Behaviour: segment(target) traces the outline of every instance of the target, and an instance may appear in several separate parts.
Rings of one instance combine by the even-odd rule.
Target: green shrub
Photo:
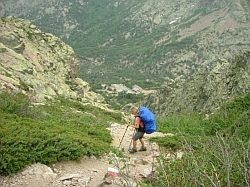
[[[182,147],[182,136],[184,136],[188,141],[192,141],[195,146],[195,143],[193,137],[199,136],[205,133],[202,125],[201,124],[204,115],[199,114],[195,113],[189,113],[185,111],[184,112],[177,114],[165,119],[157,119],[157,131],[159,131],[165,133],[170,133],[174,135],[172,136],[160,137],[151,138],[150,140],[156,142],[161,146],[165,147],[166,148],[170,148],[174,150],[179,149]]]
[[[181,159],[177,159],[170,162],[163,158],[159,158],[163,164],[157,168],[159,175],[155,180],[151,181],[152,186],[247,186],[250,179],[250,174],[247,168],[250,168],[250,160],[249,156],[250,146],[250,141],[246,144],[244,144],[238,139],[234,137],[228,137],[224,138],[218,133],[217,136],[205,142],[199,142],[201,149],[195,151],[187,143],[185,151],[184,149],[185,154]]]
[[[1,98],[6,98],[0,101],[6,105],[1,105],[0,122],[0,175],[6,175],[18,172],[21,169],[29,164],[37,162],[46,164],[57,161],[66,160],[78,160],[84,155],[90,156],[93,155],[99,157],[105,153],[109,153],[112,149],[110,145],[112,138],[109,131],[105,128],[110,124],[111,121],[118,122],[121,118],[118,113],[107,112],[94,106],[84,105],[60,98],[58,102],[47,104],[43,106],[32,106],[32,110],[29,111],[40,116],[35,118],[20,115],[19,109],[23,108],[23,97],[19,96],[18,98],[6,97],[7,95],[3,94]],[[37,111],[43,111],[38,115]],[[31,108],[30,104],[27,108]]]
[[[156,140],[163,146],[168,148],[181,146],[181,150],[185,153],[181,159],[169,160],[162,156],[158,158],[161,165],[157,166],[158,176],[147,181],[153,186],[245,186],[249,185],[250,177],[249,169],[250,167],[250,159],[249,155],[250,149],[250,117],[249,119],[250,93],[236,98],[232,101],[224,105],[206,120],[201,120],[203,115],[197,114],[189,114],[187,113],[177,114],[165,120],[159,120],[159,129],[163,132],[171,132],[175,133],[175,136]],[[183,119],[185,115],[187,119]]]
[[[250,136],[250,126],[249,128],[250,120],[249,116],[250,102],[250,93],[242,96],[239,96],[233,100],[233,101],[222,106],[219,111],[218,111],[213,115],[210,116],[209,120],[203,122],[203,126],[206,127],[206,135],[211,136],[215,135],[218,131],[230,135],[239,134],[236,136],[240,136],[247,141]]]
[[[29,110],[30,101],[28,97],[21,93],[8,93],[4,92],[0,94],[0,109],[9,113],[19,114],[24,113],[29,111],[30,109]]]

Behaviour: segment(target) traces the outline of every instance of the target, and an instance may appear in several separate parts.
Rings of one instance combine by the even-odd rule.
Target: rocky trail
[[[147,151],[137,152],[131,155],[128,151],[131,145],[131,139],[135,129],[129,127],[126,131],[126,125],[112,124],[109,129],[113,139],[112,145],[121,149],[126,157],[126,161],[121,161],[121,158],[116,157],[114,154],[107,154],[101,158],[89,157],[83,157],[80,162],[69,161],[59,162],[50,165],[46,165],[38,163],[28,166],[15,175],[6,177],[0,177],[0,186],[3,187],[92,187],[111,186],[109,187],[118,186],[134,186],[141,181],[142,178],[148,177],[154,173],[153,163],[156,162],[156,157],[160,155],[159,146],[155,143],[149,143],[148,138],[152,136],[163,136],[165,135],[158,132],[149,135],[145,134],[144,138]],[[140,148],[140,144],[138,140],[137,148]],[[124,165],[126,163],[126,169],[121,169]]]

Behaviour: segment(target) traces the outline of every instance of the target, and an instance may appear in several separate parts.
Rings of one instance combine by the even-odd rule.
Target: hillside
[[[185,110],[205,113],[210,114],[219,109],[221,105],[232,100],[237,96],[250,93],[250,51],[248,50],[240,53],[231,59],[219,59],[215,67],[213,68],[204,68],[199,70],[186,80],[181,76],[174,79],[169,79],[169,81],[153,94],[149,95],[142,104],[148,106],[157,113],[157,115],[164,118]]]
[[[4,16],[13,15],[30,20],[34,24],[43,31],[52,33],[74,48],[81,65],[79,76],[92,85],[96,85],[118,83],[129,83],[133,82],[144,88],[157,88],[164,83],[181,75],[188,78],[200,68],[214,67],[219,58],[229,59],[240,52],[244,49],[249,49],[250,43],[250,23],[249,25],[250,16],[249,1],[245,0],[201,0],[197,1],[191,0],[185,0],[175,1],[167,0],[163,1],[141,0],[140,1],[124,0],[115,1],[113,0],[105,1],[91,0],[85,1],[79,0],[63,1],[47,0],[41,1],[35,0],[31,1],[29,0],[19,1],[9,0],[0,2],[0,16]]]
[[[0,185],[5,187],[16,186],[31,187],[35,186],[42,187],[56,186],[60,187],[71,186],[136,186],[140,185],[149,187],[158,186],[208,186],[248,186],[250,179],[249,166],[250,132],[249,119],[250,99],[249,85],[250,59],[250,51],[246,50],[236,55],[231,59],[219,59],[215,67],[200,69],[188,78],[181,76],[174,79],[170,79],[157,91],[153,95],[149,95],[144,104],[150,107],[157,116],[157,131],[151,135],[145,134],[147,148],[147,152],[130,154],[126,148],[130,148],[133,129],[128,129],[125,124],[135,118],[129,114],[109,109],[102,96],[92,91],[90,85],[78,77],[79,69],[79,62],[73,49],[56,36],[42,31],[28,20],[12,17],[1,17],[0,22],[0,152],[0,176]],[[107,177],[107,168],[111,165],[119,169],[119,177]],[[163,133],[170,136],[154,137]],[[121,148],[121,141],[126,134],[125,138]],[[144,172],[138,174],[138,168]]]
[[[0,79],[1,91],[9,91],[22,92],[29,96],[38,103],[58,97],[68,98],[85,103],[89,103],[106,109],[108,108],[105,100],[101,95],[92,91],[90,85],[79,77],[80,67],[79,62],[73,49],[58,38],[48,33],[44,33],[29,21],[12,17],[1,18],[0,51],[1,68]],[[166,79],[166,83],[159,88],[155,93],[148,96],[141,104],[148,106],[159,116],[166,117],[182,110],[197,111],[211,113],[223,103],[231,100],[234,96],[250,92],[250,54],[247,50],[240,53],[231,59],[219,59],[215,67],[210,68],[208,67],[200,69],[187,79],[183,76],[179,76],[174,79]],[[115,100],[107,97],[108,102],[116,102],[116,106],[121,101],[118,96]]]
[[[90,103],[98,105],[105,108],[104,98],[98,94],[92,92],[89,84],[78,77],[79,69],[79,62],[73,49],[57,37],[49,33],[45,33],[40,30],[28,20],[19,19],[14,17],[0,18],[0,62],[0,84],[1,92],[5,91],[15,93],[21,92],[30,97],[34,102],[41,103],[60,97],[67,99],[71,99],[85,103]]]

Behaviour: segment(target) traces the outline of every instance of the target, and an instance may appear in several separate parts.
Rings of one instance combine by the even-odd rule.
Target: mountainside
[[[230,58],[244,49],[249,49],[250,43],[250,2],[246,0],[179,0],[181,1],[161,0],[157,1],[151,0],[141,0],[137,1],[127,0],[110,0],[106,1],[90,0],[86,1],[78,0],[65,1],[47,0],[42,1],[34,0],[33,1],[27,0],[20,1],[8,0],[0,1],[0,16],[4,16],[13,15],[27,19],[36,25],[43,31],[52,33],[60,38],[74,48],[81,64],[79,76],[91,84],[114,83],[132,81],[144,87],[156,87],[171,78],[175,78],[182,75],[186,78],[192,75],[199,68],[214,67],[218,58]]]
[[[103,98],[99,95],[91,91],[89,84],[78,77],[79,67],[79,62],[76,58],[75,53],[71,47],[67,45],[58,38],[49,33],[45,33],[36,28],[36,26],[29,21],[12,17],[0,18],[0,91],[22,92],[37,102],[41,102],[52,99],[55,97],[61,97],[76,100],[87,103],[104,102]]]
[[[190,44],[190,37],[196,41],[198,34],[188,37],[188,43],[168,43],[170,39],[154,45],[155,50],[151,51],[150,42],[145,41],[144,46],[133,41],[143,41],[146,35],[137,35],[140,30],[136,30],[134,35],[127,35],[125,48],[115,53],[119,42],[112,39],[119,35],[119,27],[110,27],[117,29],[117,35],[108,31],[100,35],[99,25],[89,30],[87,41],[94,45],[93,38],[99,41],[105,40],[103,36],[112,35],[107,45],[93,46],[92,51],[80,51],[89,47],[78,48],[69,46],[64,41],[77,45],[83,44],[77,37],[72,41],[74,26],[67,37],[62,34],[61,38],[41,30],[29,20],[9,16],[0,18],[0,92],[8,91],[0,94],[0,176],[0,187],[15,187],[116,186],[198,186],[248,186],[250,179],[249,166],[250,134],[250,57],[249,40],[240,40],[249,35],[249,23],[244,22],[236,23],[245,26],[240,29],[225,41],[229,43],[246,42],[237,45],[229,44],[223,48],[218,45],[219,52],[225,52],[226,48],[231,52],[226,53],[227,58],[220,54],[208,52],[200,57],[212,61],[201,61],[200,65],[195,57],[182,63],[183,72],[178,70],[177,66],[182,57],[178,56],[191,51],[196,55],[198,49],[190,47],[199,43]],[[148,106],[157,116],[157,132],[144,135],[147,151],[128,154],[132,144],[131,138],[135,132],[134,128],[127,126],[127,122],[134,120],[134,116],[108,108],[103,97],[91,90],[90,84],[85,82],[84,75],[95,84],[110,81],[130,81],[134,80],[148,87],[154,86],[158,89],[140,104]],[[0,1],[0,11],[8,13],[12,10],[23,12],[28,7],[34,12],[33,6],[37,7],[37,16],[41,15],[38,9],[48,6],[47,13],[55,16],[54,11],[59,9],[65,13],[70,12],[67,6],[77,8],[73,1],[67,3],[61,8],[62,1],[12,1]],[[131,6],[130,11],[149,10],[145,3],[150,3],[164,7],[164,1],[118,2],[114,5],[112,0],[108,0],[115,11],[121,4]],[[203,7],[201,5],[208,7],[206,11],[213,11],[213,7],[225,6],[223,1],[203,1],[193,6]],[[78,1],[82,6],[94,5],[93,15],[99,14],[104,2],[93,1],[88,2]],[[145,72],[137,70],[143,65],[147,66],[153,77],[148,76],[146,81],[142,82]],[[165,55],[166,61],[156,61],[164,58],[158,53],[161,49],[170,56]],[[110,176],[110,169],[119,171],[119,177]],[[223,107],[220,105],[242,95],[244,95]],[[134,62],[134,54],[139,50],[140,54]],[[163,21],[157,22],[161,18],[157,17],[154,21],[163,26]],[[145,32],[145,24],[137,27]],[[168,61],[172,58],[177,60],[173,65]],[[146,18],[140,12],[138,16],[141,20]],[[244,5],[247,1],[237,1],[238,4]],[[237,4],[226,5],[233,9]],[[85,64],[80,72],[80,62]],[[118,61],[112,61],[111,57],[117,57]],[[145,58],[150,56],[150,60],[146,64]],[[121,13],[127,14],[128,9],[124,9]],[[244,20],[245,10],[240,17]],[[155,28],[150,24],[152,34]],[[152,42],[150,33],[147,40]],[[179,22],[179,18],[169,25]],[[29,96],[24,98],[19,92]],[[177,113],[188,109],[187,113]],[[25,12],[27,16],[36,15]],[[101,55],[106,56],[99,62]],[[178,6],[176,10],[185,10]],[[64,18],[58,13],[58,19]],[[59,7],[53,8],[55,2]],[[8,9],[2,7],[8,4]],[[137,20],[135,15],[131,20]],[[215,54],[221,57],[216,59]],[[120,102],[118,96],[116,101]]]
[[[250,50],[241,53],[236,56],[230,60],[220,59],[215,67],[211,69],[207,68],[201,69],[190,77],[188,80],[183,79],[181,76],[173,80],[171,78],[166,85],[162,86],[162,88],[152,95],[148,96],[143,105],[149,106],[159,116],[164,118],[171,115],[183,110],[203,112],[208,114],[213,113],[217,109],[223,104],[233,99],[238,96],[245,94],[250,93]]]
[[[47,99],[52,99],[57,96],[74,99],[80,101],[104,106],[105,101],[103,97],[91,91],[89,84],[78,77],[79,67],[79,63],[72,48],[64,43],[58,38],[50,34],[41,31],[29,21],[12,17],[9,17],[0,19],[0,60],[1,64],[0,69],[0,87],[1,91],[22,92],[30,96],[37,102],[41,102]],[[238,95],[250,92],[250,50],[238,54],[232,60],[220,59],[214,68],[205,68],[201,69],[192,75],[189,79],[185,79],[183,75],[173,79],[168,79],[166,84],[153,94],[148,96],[143,104],[150,107],[158,116],[166,117],[174,113],[186,109],[191,110],[196,110],[209,113],[212,112],[223,103]]]

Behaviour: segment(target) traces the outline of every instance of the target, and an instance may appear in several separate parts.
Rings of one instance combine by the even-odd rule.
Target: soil
[[[159,155],[159,146],[155,143],[149,143],[148,138],[154,136],[163,136],[165,135],[158,132],[149,135],[145,134],[144,138],[147,151],[139,151],[133,154],[129,153],[129,148],[132,148],[131,141],[134,131],[134,129],[125,125],[116,124],[112,124],[109,129],[113,139],[112,145],[122,150],[127,159],[126,162],[122,161],[113,154],[107,154],[101,158],[91,157],[83,157],[80,162],[69,161],[59,162],[49,165],[45,165],[38,163],[28,166],[15,175],[6,177],[0,177],[0,186],[3,187],[64,187],[68,186],[81,187],[115,186],[135,186],[144,178],[154,174],[154,170],[153,165],[156,161],[156,156]],[[122,170],[121,167],[126,163],[127,170]],[[140,147],[140,143],[138,140],[138,150]],[[109,172],[111,170],[114,172]],[[109,161],[112,160],[112,163]]]

